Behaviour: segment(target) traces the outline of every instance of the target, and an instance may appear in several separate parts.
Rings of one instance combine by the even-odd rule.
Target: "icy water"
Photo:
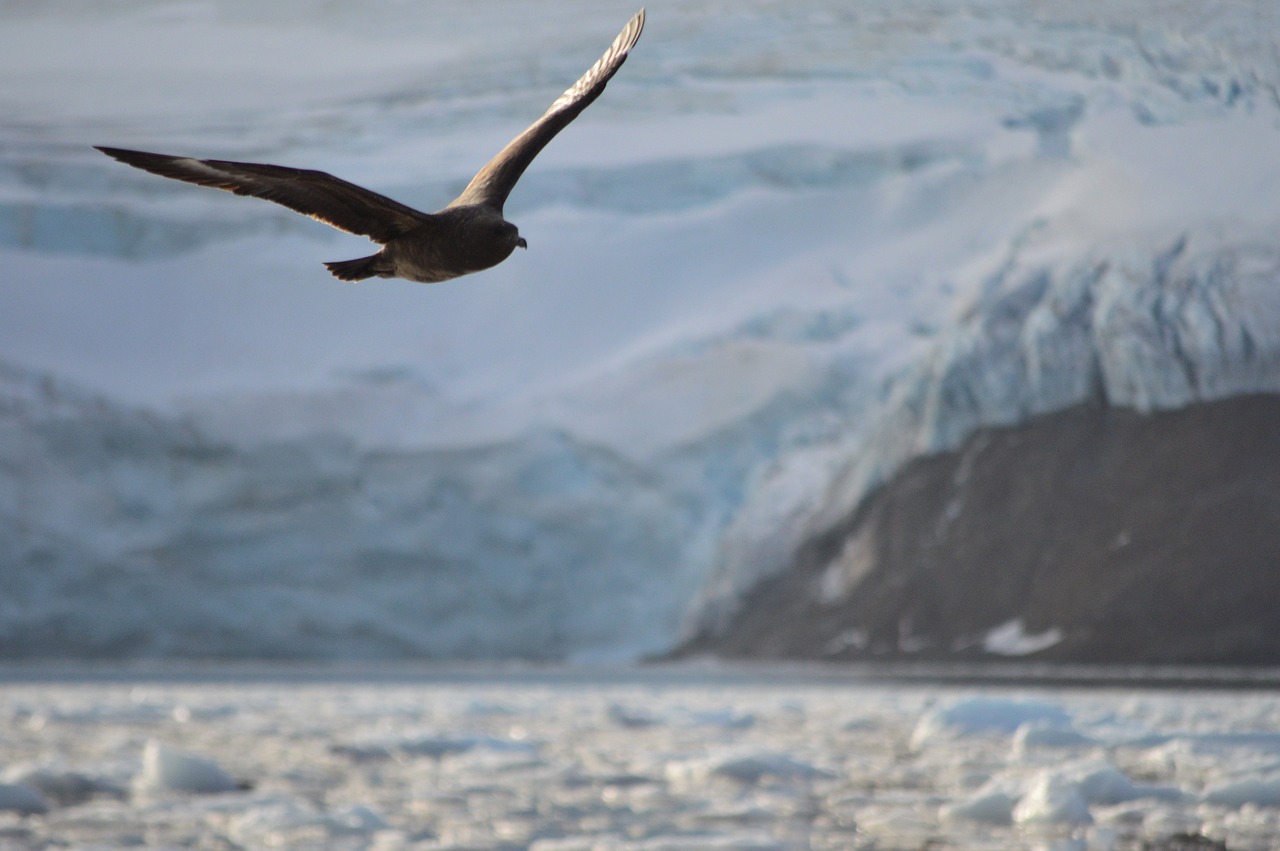
[[[573,849],[1130,848],[1186,832],[1226,841],[1229,848],[1280,848],[1280,704],[1273,689],[984,684],[874,678],[856,672],[795,670],[465,671],[376,675],[286,671],[0,675],[0,849],[101,848]]]

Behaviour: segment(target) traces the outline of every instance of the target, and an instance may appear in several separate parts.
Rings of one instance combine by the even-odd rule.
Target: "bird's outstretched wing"
[[[478,172],[462,193],[450,206],[483,205],[495,208],[500,212],[509,193],[530,163],[552,138],[572,121],[601,94],[607,83],[622,65],[641,34],[646,19],[643,7],[627,24],[604,54],[581,78],[562,94],[540,118],[513,140]]]
[[[385,243],[431,219],[431,215],[413,209],[384,196],[320,171],[297,169],[272,165],[188,158],[107,147],[96,147],[103,153],[131,166],[162,176],[271,201],[344,231],[365,236],[380,244]]]

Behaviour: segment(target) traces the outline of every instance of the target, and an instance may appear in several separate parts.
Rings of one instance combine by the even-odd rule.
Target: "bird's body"
[[[422,283],[436,283],[489,268],[507,259],[517,246],[525,245],[515,226],[503,219],[502,214],[491,207],[469,205],[446,208],[409,230],[385,243],[384,248],[376,254],[354,260],[325,263],[332,275],[344,280],[360,280],[370,277],[395,277]]]
[[[483,167],[455,201],[436,213],[425,213],[323,172],[263,164],[189,158],[106,147],[97,149],[121,162],[166,177],[269,200],[347,232],[366,236],[384,247],[372,256],[324,264],[335,277],[351,281],[377,277],[435,283],[490,268],[508,258],[517,246],[527,247],[515,226],[503,218],[504,201],[526,168],[547,143],[598,97],[636,43],[644,26],[643,8],[629,22],[602,57],[537,120]]]

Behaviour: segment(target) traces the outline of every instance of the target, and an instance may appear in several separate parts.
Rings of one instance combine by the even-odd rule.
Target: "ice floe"
[[[784,849],[924,846],[931,839],[974,851],[1013,847],[1126,849],[1184,834],[1225,842],[1234,851],[1272,851],[1280,822],[1280,767],[1274,747],[1280,714],[1269,692],[972,688],[924,684],[891,686],[781,672],[696,679],[650,671],[595,681],[589,674],[504,674],[307,683],[152,683],[124,691],[108,684],[10,683],[0,693],[0,718],[28,717],[42,707],[94,722],[12,726],[0,740],[0,845],[20,851],[46,847],[53,838],[81,847],[197,847],[229,842],[246,847],[511,851],[515,849]],[[746,717],[752,723],[690,723]]]

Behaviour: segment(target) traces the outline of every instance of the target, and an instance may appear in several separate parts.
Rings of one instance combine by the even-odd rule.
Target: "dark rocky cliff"
[[[1252,394],[1150,415],[1106,406],[1081,406],[1038,418],[1018,427],[978,430],[955,451],[914,459],[837,524],[808,540],[789,569],[758,584],[722,632],[692,636],[679,653],[712,653],[728,657],[859,659],[870,658],[965,659],[1014,654],[1036,659],[1104,663],[1280,663],[1280,396]]]

